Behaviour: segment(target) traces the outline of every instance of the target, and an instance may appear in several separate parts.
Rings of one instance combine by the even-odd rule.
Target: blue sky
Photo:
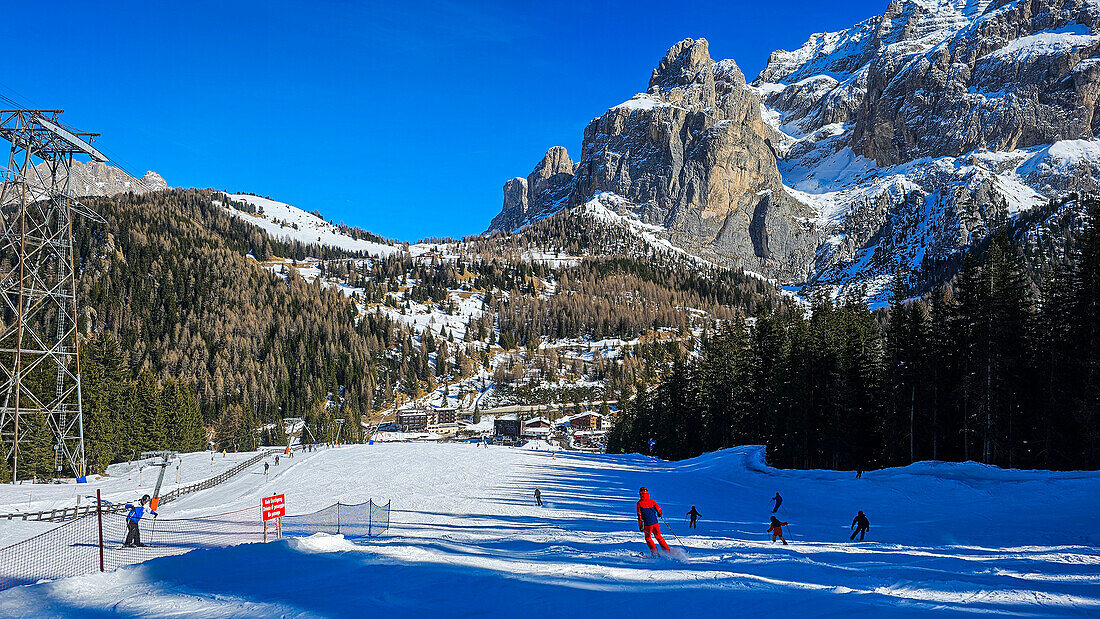
[[[428,236],[459,236],[481,232],[500,208],[502,183],[514,176],[526,176],[548,147],[562,144],[577,159],[584,125],[610,107],[645,89],[649,75],[667,48],[684,37],[707,37],[714,58],[735,58],[750,80],[762,69],[771,50],[797,48],[811,33],[841,29],[884,10],[888,0],[829,2],[797,0],[702,2],[395,2],[208,2],[53,2],[48,9],[49,28],[6,29],[6,48],[15,50],[0,77],[0,93],[30,104],[65,109],[68,124],[103,134],[97,144],[132,171],[158,170],[171,185],[257,192],[396,239],[413,240]],[[8,9],[11,24],[43,19],[43,6],[20,1]]]

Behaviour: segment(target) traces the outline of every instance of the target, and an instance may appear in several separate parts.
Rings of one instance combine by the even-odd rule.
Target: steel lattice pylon
[[[13,481],[18,480],[20,447],[31,441],[53,440],[55,472],[70,468],[75,476],[85,475],[85,462],[76,305],[77,284],[72,229],[75,213],[102,222],[102,218],[76,201],[70,193],[70,172],[75,155],[85,155],[102,162],[108,160],[82,138],[98,135],[73,131],[58,122],[59,110],[0,110],[0,137],[11,143],[8,167],[0,183],[0,447],[11,466]],[[34,415],[35,424],[26,423]]]

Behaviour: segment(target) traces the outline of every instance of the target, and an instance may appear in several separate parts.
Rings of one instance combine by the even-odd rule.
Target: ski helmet
[[[149,502],[150,502],[151,498],[148,494],[146,494],[142,496],[141,501],[142,504]]]

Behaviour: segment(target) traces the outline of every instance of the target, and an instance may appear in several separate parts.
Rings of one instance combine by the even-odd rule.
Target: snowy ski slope
[[[1100,504],[1100,474],[1008,471],[972,464],[923,463],[904,468],[868,472],[858,481],[849,472],[775,470],[764,465],[759,447],[739,448],[671,464],[645,457],[559,453],[459,444],[388,443],[327,450],[286,461],[272,478],[248,474],[168,505],[178,518],[254,505],[264,493],[286,492],[289,513],[305,513],[336,501],[393,500],[390,535],[360,544],[334,535],[194,552],[117,571],[18,588],[0,594],[0,616],[336,616],[640,616],[916,616],[935,610],[949,615],[1100,616],[1100,534],[1094,528]],[[648,559],[634,520],[634,503],[638,486],[647,485],[688,552],[677,558]],[[774,492],[785,497],[779,516],[790,523],[791,546],[772,545],[765,532]],[[866,512],[872,524],[867,542],[848,542],[849,525],[858,508]],[[684,513],[694,504],[702,514],[697,531],[688,531]],[[546,507],[536,508],[531,493],[540,487]]]
[[[105,475],[89,475],[88,483],[78,484],[71,478],[64,483],[33,484],[28,482],[15,485],[0,483],[0,514],[17,514],[67,508],[94,503],[97,489],[101,492],[103,500],[109,503],[135,502],[144,494],[152,494],[161,469],[153,464],[160,458],[154,458],[110,465]],[[205,451],[183,454],[172,460],[165,473],[162,489],[163,494],[182,486],[214,477],[254,456],[258,452],[223,453]],[[50,529],[57,523],[34,521],[0,520],[0,547],[4,547]]]

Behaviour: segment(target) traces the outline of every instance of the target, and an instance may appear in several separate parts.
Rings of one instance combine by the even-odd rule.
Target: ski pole
[[[664,519],[662,515],[658,515],[661,521],[672,534],[685,553],[686,555],[687,551],[686,548],[682,542],[671,528]]]

